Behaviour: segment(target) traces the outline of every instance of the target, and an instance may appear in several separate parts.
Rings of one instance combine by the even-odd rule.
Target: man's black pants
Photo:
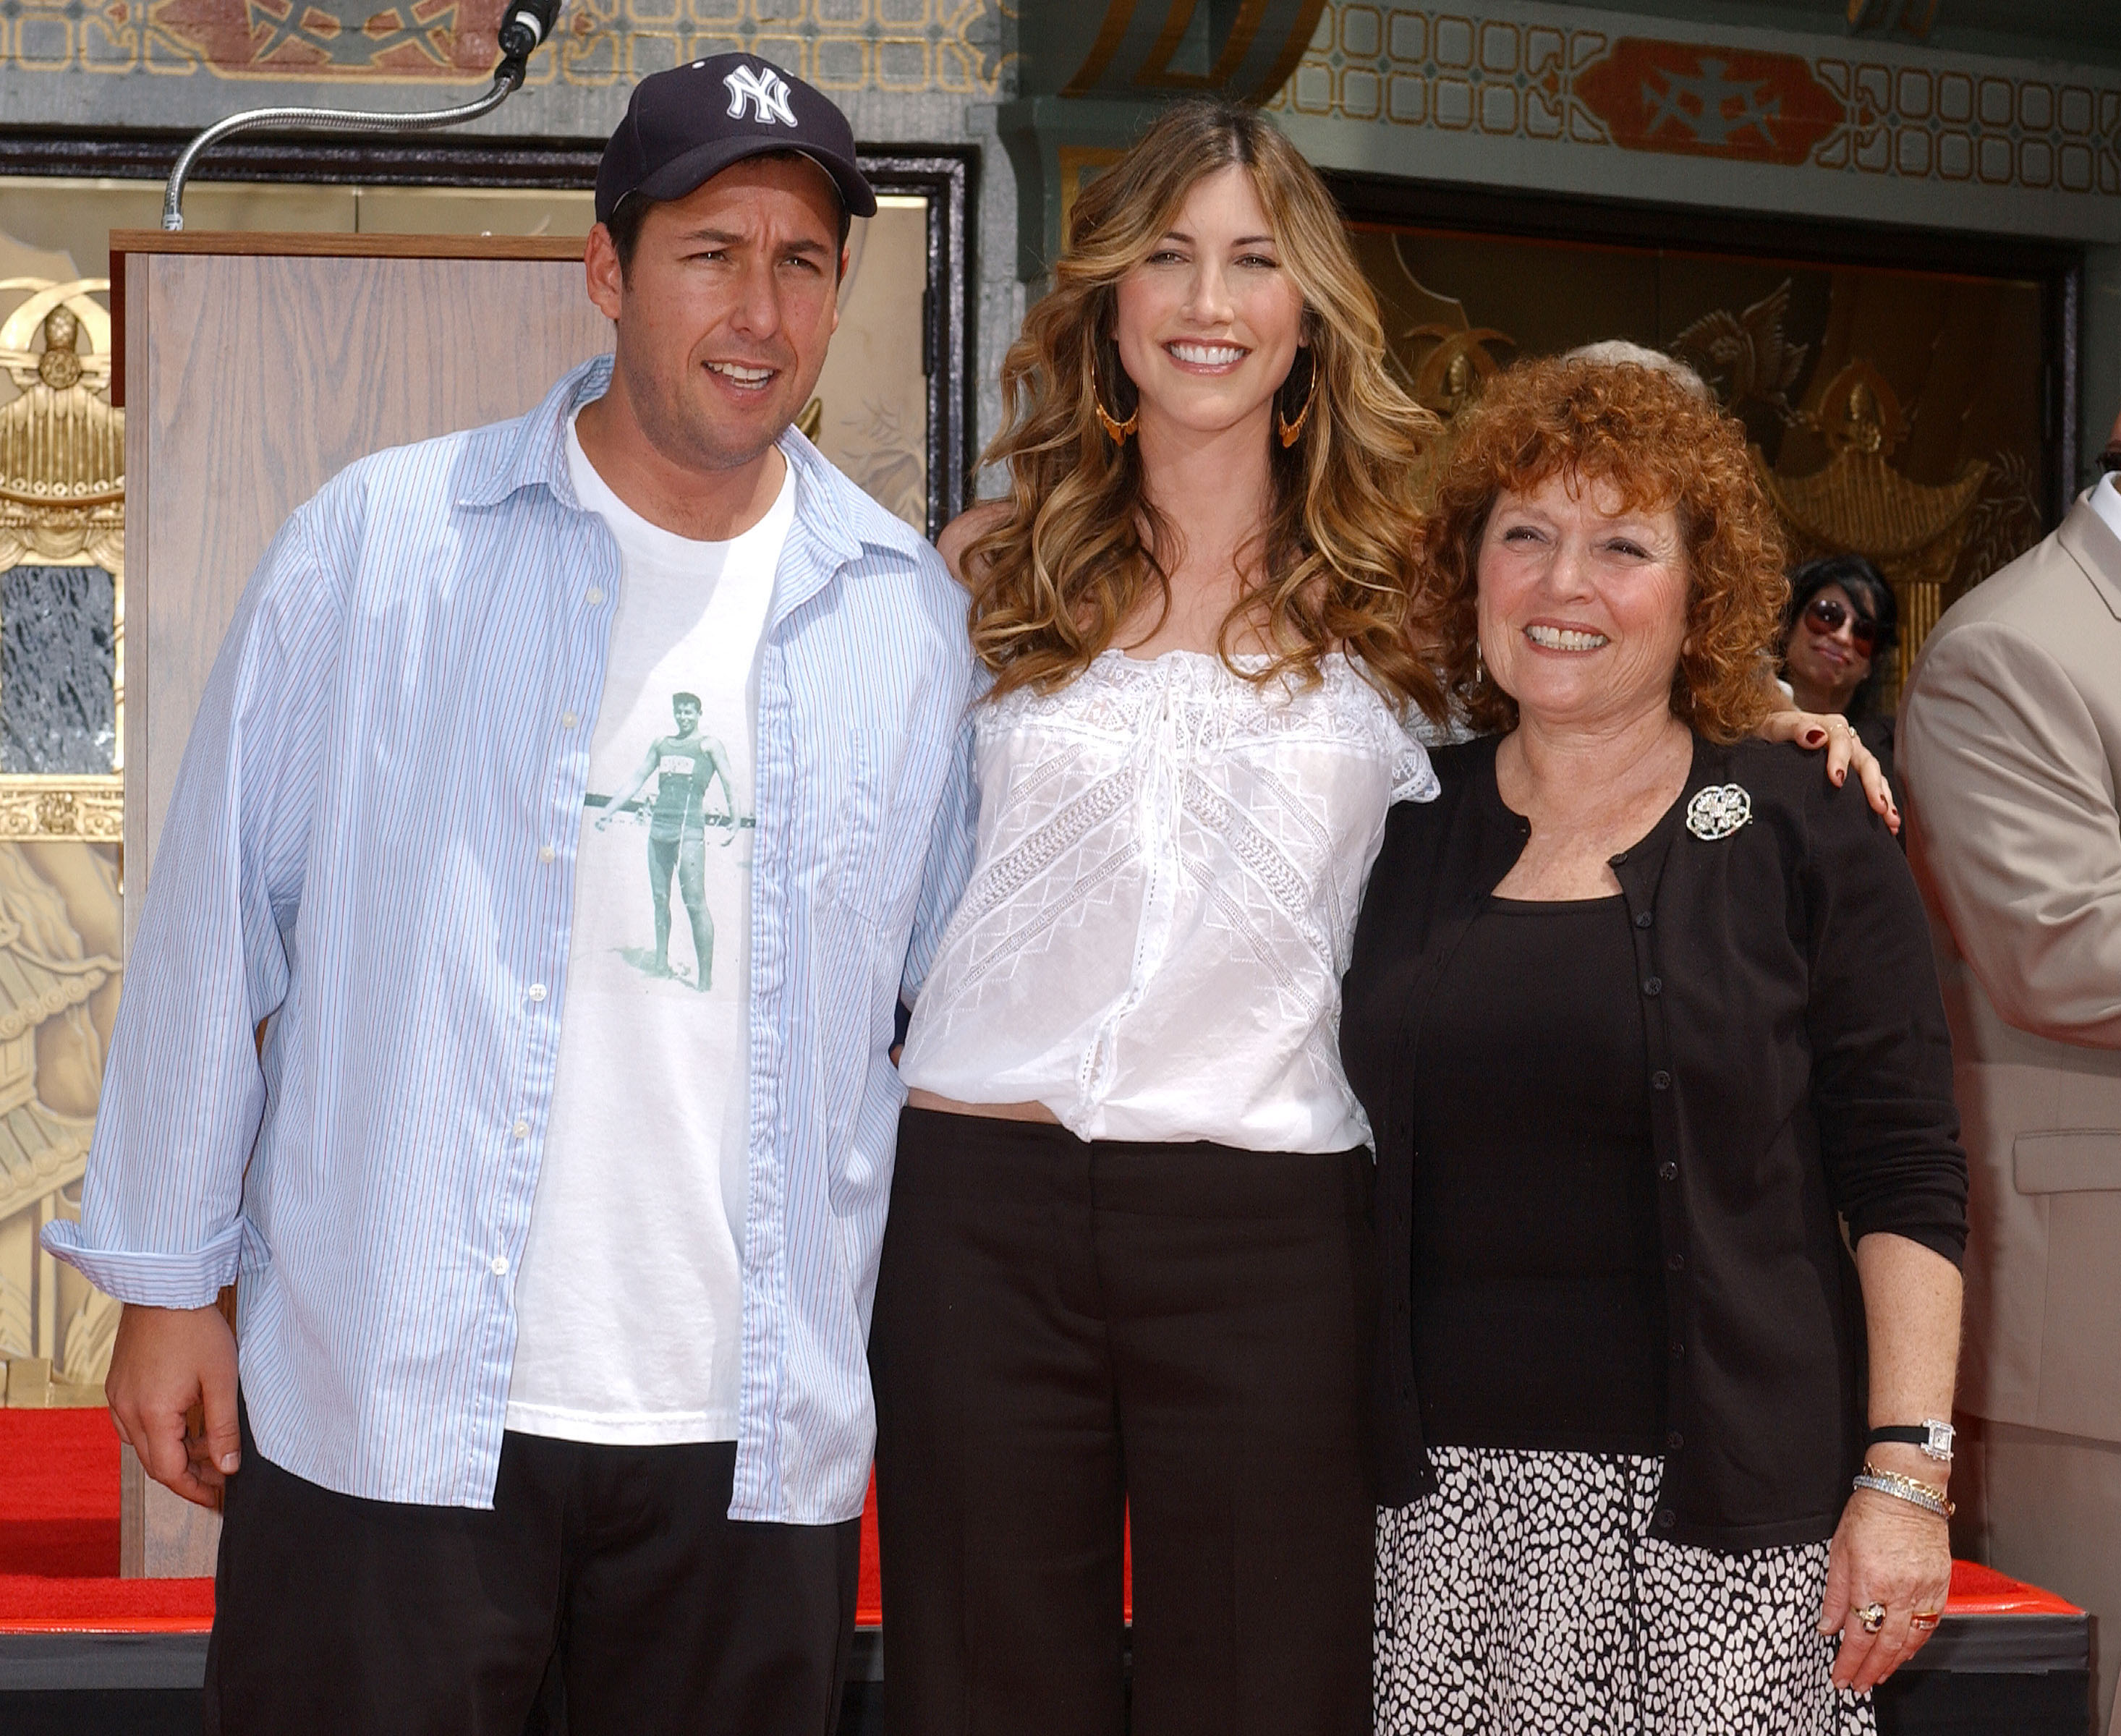
[[[567,1735],[827,1736],[835,1729],[853,1624],[859,1564],[860,1520],[825,1526],[733,1522],[727,1517],[734,1464],[734,1443],[624,1448],[506,1434],[492,1510],[399,1504],[345,1496],[297,1478],[260,1454],[245,1418],[242,1469],[228,1484],[204,1696],[207,1736],[522,1736],[544,1687],[563,1686]]]

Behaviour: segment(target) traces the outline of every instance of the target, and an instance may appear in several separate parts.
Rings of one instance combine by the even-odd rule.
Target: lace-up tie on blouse
[[[1179,650],[1149,661],[1109,651],[1058,692],[1014,691],[983,707],[975,726],[979,843],[972,876],[916,1008],[901,1065],[907,1085],[966,1103],[1040,1102],[1083,1139],[1210,1140],[1244,1149],[1326,1152],[1369,1142],[1368,1127],[1338,1059],[1339,995],[1362,892],[1393,801],[1431,799],[1438,788],[1426,752],[1392,707],[1344,655],[1326,659],[1317,685],[1247,682],[1214,656]]]

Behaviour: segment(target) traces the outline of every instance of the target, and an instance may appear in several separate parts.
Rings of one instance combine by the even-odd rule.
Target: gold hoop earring
[[[1139,421],[1140,407],[1123,422],[1116,421],[1104,407],[1101,401],[1093,393],[1093,403],[1095,414],[1104,431],[1116,446],[1123,447],[1126,441],[1136,431]]]
[[[1314,402],[1317,381],[1317,364],[1314,356],[1312,363],[1308,387],[1303,406],[1293,423],[1285,419],[1277,401],[1275,414],[1277,432],[1281,446],[1285,449],[1294,445],[1301,436]]]

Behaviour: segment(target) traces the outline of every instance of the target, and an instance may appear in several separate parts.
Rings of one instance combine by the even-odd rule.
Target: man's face
[[[720,472],[755,461],[793,421],[813,392],[837,324],[840,207],[831,179],[809,160],[754,158],[734,165],[683,198],[653,206],[642,225],[629,272],[621,274],[607,230],[593,230],[587,259],[591,298],[617,324],[616,365],[643,433],[666,460],[687,469]]]
[[[681,735],[689,735],[697,725],[700,716],[700,706],[697,702],[683,699],[674,701],[674,714],[678,732]]]

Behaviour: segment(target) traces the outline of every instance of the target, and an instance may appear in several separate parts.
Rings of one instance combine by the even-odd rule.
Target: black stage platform
[[[2091,1726],[2089,1619],[2081,1614],[1949,1615],[1926,1649],[1878,1695],[1880,1736],[2087,1736]],[[0,1633],[0,1731],[6,1736],[198,1736],[206,1644],[204,1634]],[[840,1736],[874,1736],[881,1729],[883,1661],[880,1630],[859,1629]],[[563,1736],[563,1711],[525,1736]]]

